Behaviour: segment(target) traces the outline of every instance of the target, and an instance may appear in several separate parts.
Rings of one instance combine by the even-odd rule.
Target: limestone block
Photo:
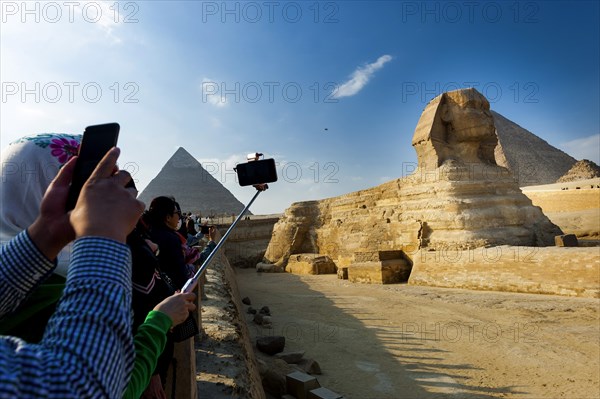
[[[407,261],[403,259],[395,259],[391,260],[355,263],[348,267],[348,280],[352,282],[364,283],[387,284],[399,283],[407,281],[410,273],[411,268]]]
[[[567,234],[565,235],[560,235],[555,237],[555,245],[558,247],[577,247],[578,245],[578,240],[575,234]]]
[[[294,396],[298,399],[307,399],[309,391],[320,387],[318,380],[314,377],[302,372],[292,372],[286,376],[287,389],[287,393]]]
[[[327,256],[309,253],[305,253],[303,254],[295,254],[290,256],[286,268],[286,272],[296,274],[311,274],[315,275],[322,274],[336,274],[336,267],[334,262]]]
[[[377,251],[359,251],[354,254],[354,258],[356,263],[367,262],[373,262],[381,261],[397,259],[401,259],[403,256],[403,252],[398,250],[391,250],[385,251],[379,250]]]
[[[600,298],[600,259],[598,247],[583,248],[547,247],[498,246],[494,247],[465,250],[431,251],[420,250],[413,258],[413,267],[409,281],[409,285],[422,285],[457,288],[561,295]]]
[[[343,399],[345,398],[341,395],[324,387],[322,387],[309,391],[307,398],[308,399]]]
[[[338,267],[338,269],[337,274],[339,279],[342,279],[347,280],[348,278],[348,267]]]

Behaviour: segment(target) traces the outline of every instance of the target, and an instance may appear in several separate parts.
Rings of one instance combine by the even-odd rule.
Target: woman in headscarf
[[[77,154],[82,135],[58,134],[50,133],[24,137],[9,144],[0,154],[0,174],[2,178],[0,182],[0,244],[7,242],[31,225],[38,216],[41,201],[49,185],[64,164]],[[38,288],[21,308],[10,316],[3,318],[0,328],[0,334],[16,335],[30,342],[40,342],[47,322],[53,312],[65,286],[67,269],[70,259],[71,243],[58,255],[58,264],[53,275]]]
[[[46,191],[62,166],[77,154],[82,136],[66,134],[42,134],[24,137],[10,144],[0,155],[0,239],[2,243],[8,242],[19,233],[29,227],[38,216],[40,211],[40,205]],[[146,387],[155,368],[158,357],[165,347],[169,329],[183,322],[188,317],[188,312],[194,310],[195,294],[176,294],[162,300],[173,292],[168,292],[143,310],[143,314],[138,315],[137,332],[134,340],[136,348],[136,359],[130,382],[125,393],[125,398],[138,398]],[[54,274],[38,287],[17,310],[2,318],[0,325],[0,334],[17,336],[31,343],[39,342],[42,338],[47,323],[53,313],[65,287],[67,270],[70,259],[70,245],[60,253]],[[140,269],[131,273],[142,280],[147,273]]]

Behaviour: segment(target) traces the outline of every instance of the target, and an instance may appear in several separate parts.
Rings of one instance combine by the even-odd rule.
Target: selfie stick
[[[194,290],[197,284],[199,279],[206,269],[214,256],[216,255],[218,251],[225,242],[231,232],[239,221],[248,210],[254,201],[260,193],[268,188],[268,185],[262,184],[257,186],[256,185],[257,191],[251,200],[241,212],[236,219],[231,225],[216,246],[211,252],[195,274],[195,275],[186,282],[182,289],[182,292],[186,293]]]

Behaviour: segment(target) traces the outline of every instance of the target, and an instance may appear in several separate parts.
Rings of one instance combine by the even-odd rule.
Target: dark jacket
[[[158,259],[161,271],[165,273],[171,278],[177,289],[181,289],[188,279],[184,259],[182,244],[181,240],[176,232],[166,226],[158,226],[152,228],[150,232],[150,239],[159,246]]]

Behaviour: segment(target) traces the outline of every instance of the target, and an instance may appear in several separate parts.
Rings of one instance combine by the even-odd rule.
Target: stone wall
[[[264,218],[257,218],[251,215],[251,219],[245,220],[240,220],[235,229],[231,233],[224,247],[224,253],[232,266],[245,268],[248,267],[253,267],[262,260],[272,235],[274,225],[278,221],[279,216]],[[218,225],[219,231],[224,235],[229,225]]]
[[[552,294],[600,298],[600,248],[532,247],[499,246],[460,251],[447,249],[435,251],[421,250],[413,255],[413,266],[408,284],[481,290],[490,290],[544,294]]]
[[[555,184],[546,186],[528,187],[523,187],[523,193],[531,199],[534,205],[539,206],[552,222],[559,226],[565,233],[574,234],[581,238],[600,238],[600,178],[581,181]]]

